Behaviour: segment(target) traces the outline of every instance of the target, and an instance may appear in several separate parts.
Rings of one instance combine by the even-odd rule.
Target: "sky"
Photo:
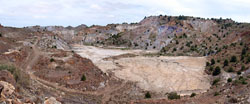
[[[207,18],[230,18],[238,22],[250,22],[250,0],[0,0],[0,24],[7,26],[21,27],[38,25],[45,26],[53,25],[68,26],[77,26],[83,24],[85,24],[89,26],[94,25],[104,25],[114,23],[121,23],[125,22],[129,23],[141,21],[145,16],[158,15],[178,16],[180,15],[200,17]]]

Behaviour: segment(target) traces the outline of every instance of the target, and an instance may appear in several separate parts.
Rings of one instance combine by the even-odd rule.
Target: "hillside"
[[[137,23],[110,24],[106,26],[102,26],[94,25],[89,27],[85,25],[81,25],[76,27],[48,26],[44,27],[40,26],[33,26],[21,28],[8,27],[0,26],[0,86],[0,90],[1,96],[0,102],[25,103],[40,103],[51,102],[64,103],[68,104],[85,103],[95,104],[100,103],[129,103],[134,104],[157,103],[193,103],[197,104],[202,103],[250,103],[250,92],[249,88],[250,78],[250,23],[238,23],[230,19],[206,19],[197,17],[179,16],[161,16],[154,16],[146,17],[141,21]],[[14,86],[8,87],[11,92],[1,92],[1,89],[7,89],[3,86]]]

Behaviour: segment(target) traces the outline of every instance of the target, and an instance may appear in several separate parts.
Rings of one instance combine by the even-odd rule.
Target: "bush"
[[[148,91],[145,95],[145,98],[151,98],[151,95]]]
[[[52,58],[51,57],[50,62],[54,62],[55,60]]]
[[[213,72],[213,76],[216,76],[220,74],[221,72],[221,70],[219,66],[217,66]]]
[[[14,73],[16,70],[17,69],[13,66],[5,65],[0,65],[0,72],[2,70],[6,70],[10,72],[12,73],[10,74],[14,74]]]
[[[234,70],[231,66],[228,70],[228,72],[234,72]]]
[[[0,37],[2,37],[2,34],[0,32]]]
[[[215,85],[221,80],[218,78],[214,80],[212,84],[213,85]]]
[[[241,71],[238,71],[237,74],[240,75],[241,75]]]
[[[241,70],[242,71],[244,71],[246,69],[244,65],[242,65]]]
[[[20,70],[19,68],[18,70],[15,66],[9,65],[1,65],[0,63],[0,71],[3,70],[9,71],[14,77],[15,81],[17,82],[18,86],[21,85],[24,87],[29,85],[30,83],[29,75],[28,75]]]
[[[236,56],[232,56],[230,62],[236,62],[237,60]]]
[[[250,61],[250,56],[248,56],[246,64],[247,63],[249,63]]]
[[[224,62],[224,66],[228,66],[228,61],[227,58]]]
[[[232,82],[232,78],[228,78],[227,81],[228,82]]]
[[[211,59],[211,65],[214,65],[215,64],[215,60],[213,59]]]
[[[220,92],[215,92],[214,95],[215,96],[221,95],[218,93]]]
[[[210,66],[210,63],[208,62],[206,62],[206,66]]]
[[[190,97],[192,97],[196,96],[196,93],[192,93]]]
[[[180,94],[179,96],[176,92],[172,92],[168,94],[168,99],[172,100],[173,99],[180,99]]]
[[[83,74],[81,78],[81,81],[85,81],[86,80],[86,76]]]

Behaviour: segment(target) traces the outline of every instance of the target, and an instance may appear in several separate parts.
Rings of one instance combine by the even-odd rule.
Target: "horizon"
[[[4,26],[15,27],[40,26],[63,26],[65,27],[70,26],[75,27],[84,24],[88,26],[95,25],[105,26],[109,24],[121,24],[125,22],[128,23],[135,23],[141,21],[144,17],[164,15],[171,16],[178,16],[182,15],[187,16],[198,17],[207,19],[216,18],[220,18],[220,17],[224,19],[229,18],[237,22],[244,23],[250,23],[250,13],[249,9],[250,1],[238,0],[222,0],[218,1],[214,0],[182,0],[178,1],[164,0],[160,0],[156,2],[152,0],[123,0],[119,1],[101,0],[94,0],[90,1],[84,0],[73,0],[69,1],[65,0],[56,0],[52,1],[48,0],[24,0],[26,1],[10,0],[6,1],[0,0],[0,4],[2,4],[0,8],[0,24]]]

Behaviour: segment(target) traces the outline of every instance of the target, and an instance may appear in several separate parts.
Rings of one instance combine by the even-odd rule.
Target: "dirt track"
[[[114,73],[116,77],[129,81],[137,82],[139,87],[145,90],[164,93],[169,92],[176,91],[183,95],[192,93],[193,92],[203,92],[210,88],[209,78],[204,72],[205,65],[206,59],[205,57],[183,57],[185,56],[177,57],[169,57],[165,56],[157,57],[149,57],[141,56],[122,58],[111,60],[104,60],[104,58],[130,53],[131,54],[135,54],[139,55],[147,52],[140,50],[134,50],[104,49],[91,46],[82,46],[76,45],[74,47],[74,51],[83,57],[86,57],[90,59],[104,72],[110,71]]]

